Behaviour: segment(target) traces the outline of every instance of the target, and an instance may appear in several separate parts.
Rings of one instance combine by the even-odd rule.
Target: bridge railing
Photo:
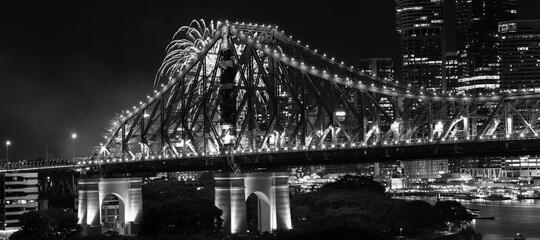
[[[75,168],[98,167],[101,165],[116,164],[123,164],[132,162],[165,161],[184,159],[219,158],[234,156],[243,156],[271,154],[293,152],[309,152],[335,150],[383,148],[392,147],[402,147],[423,145],[428,146],[447,144],[499,141],[527,140],[540,139],[537,134],[516,134],[505,136],[496,136],[484,137],[477,140],[471,137],[470,138],[448,137],[439,141],[435,139],[422,139],[398,141],[372,141],[356,143],[339,143],[305,146],[286,146],[278,148],[273,147],[258,149],[243,149],[219,152],[199,153],[191,153],[176,155],[151,155],[135,157],[110,157],[98,159],[90,157],[85,157],[28,161],[21,161],[5,163],[0,164],[0,172],[23,171],[41,170],[59,168]]]

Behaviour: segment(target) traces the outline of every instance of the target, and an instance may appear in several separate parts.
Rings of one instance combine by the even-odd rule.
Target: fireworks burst
[[[207,25],[203,19],[198,20],[192,20],[189,26],[184,26],[180,27],[173,37],[173,39],[166,48],[167,53],[164,60],[157,73],[154,82],[154,87],[161,83],[167,83],[174,78],[175,74],[179,72],[185,64],[200,52],[202,48],[208,44],[211,40],[211,39],[222,24],[220,21],[214,22],[213,20]],[[217,51],[215,46],[206,58],[216,55]]]

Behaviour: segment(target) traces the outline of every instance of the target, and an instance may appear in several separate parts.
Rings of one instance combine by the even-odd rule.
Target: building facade
[[[443,0],[396,0],[396,20],[397,30],[400,35],[402,60],[401,77],[406,84],[410,84],[416,86],[421,86],[429,90],[445,91],[447,87],[445,76],[445,66],[446,44],[444,28],[443,4]]]
[[[473,178],[478,179],[494,180],[499,178],[503,176],[502,174],[501,157],[469,157],[471,158],[460,159],[460,173],[469,175]]]
[[[0,231],[12,232],[18,230],[22,226],[19,220],[22,215],[27,212],[38,210],[39,205],[38,198],[38,173],[4,173],[0,175],[0,185],[1,192],[0,197],[2,198],[0,208]]]
[[[446,77],[447,87],[448,91],[455,92],[456,92],[458,80],[461,75],[460,74],[459,60],[458,59],[457,52],[447,52],[445,61]]]
[[[363,73],[376,78],[384,80],[391,81],[395,78],[395,74],[393,60],[390,58],[365,58],[360,60],[358,64],[359,72]]]
[[[507,92],[540,92],[540,20],[524,20],[522,21],[508,21],[499,23],[499,49],[501,61],[501,90]]]
[[[540,156],[522,156],[518,157],[504,157],[501,159],[502,171],[502,177],[525,178],[540,178]]]
[[[457,49],[460,69],[458,71],[461,75],[458,81],[458,92],[464,92],[477,93],[497,91],[500,85],[500,72],[498,50],[498,23],[502,21],[515,20],[517,17],[517,5],[516,0],[456,0],[457,24]]]
[[[433,179],[440,178],[442,174],[448,173],[448,160],[444,159],[437,159],[433,160],[422,160],[406,161],[402,161],[403,169],[403,173],[405,177],[409,180]]]

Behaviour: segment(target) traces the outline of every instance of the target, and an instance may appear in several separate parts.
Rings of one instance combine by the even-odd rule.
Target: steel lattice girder
[[[268,148],[292,147],[307,147],[328,144],[423,140],[433,139],[437,142],[444,141],[446,137],[479,139],[486,136],[507,135],[519,128],[519,133],[535,133],[539,114],[532,110],[538,106],[538,95],[522,96],[510,96],[460,97],[449,95],[439,96],[395,83],[372,78],[319,55],[272,28],[266,27],[251,27],[229,24],[225,34],[221,31],[216,31],[204,46],[182,67],[164,77],[164,85],[148,101],[132,112],[120,117],[108,137],[100,156],[105,157],[161,155],[208,154],[226,149],[252,151]]]

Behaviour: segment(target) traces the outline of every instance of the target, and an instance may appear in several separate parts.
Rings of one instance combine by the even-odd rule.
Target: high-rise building
[[[38,173],[4,173],[0,175],[0,196],[1,200],[0,211],[0,231],[5,231],[10,232],[20,229],[21,225],[19,220],[22,215],[23,214],[30,211],[37,210],[39,205],[38,198]]]
[[[446,44],[445,37],[443,19],[443,0],[396,0],[396,18],[397,30],[400,35],[402,62],[401,77],[405,83],[417,86],[422,86],[430,90],[446,90],[445,67]]]
[[[392,58],[363,58],[365,59],[360,59],[358,64],[359,66],[358,70],[360,72],[376,78],[390,81],[394,79],[394,66]]]
[[[458,79],[460,75],[459,68],[459,63],[458,59],[457,54],[456,52],[447,52],[445,61],[446,61],[445,67],[446,69],[446,74],[447,90],[450,91],[454,92],[457,86]]]
[[[498,23],[502,21],[515,20],[517,16],[517,9],[516,0],[456,0],[457,22],[457,53],[458,51],[460,69],[458,71],[461,76],[458,81],[458,91],[474,93],[493,92],[499,88],[500,77],[498,49]]]
[[[364,58],[366,59],[360,59],[359,64],[358,70],[359,72],[370,76],[379,79],[387,81],[393,81],[395,76],[394,66],[392,58]],[[394,113],[393,108],[395,99],[391,99],[389,96],[376,94],[375,93],[374,98],[377,99],[381,107],[394,119]]]
[[[499,50],[501,61],[501,90],[508,92],[528,92],[532,91],[536,92],[540,92],[540,20],[524,20],[520,21],[508,21],[499,23]]]

